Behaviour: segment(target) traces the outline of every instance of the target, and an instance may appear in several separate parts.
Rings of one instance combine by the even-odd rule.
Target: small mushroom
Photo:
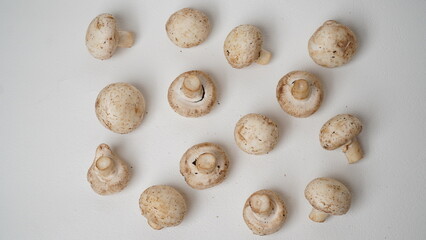
[[[278,194],[270,190],[259,190],[251,195],[247,200],[244,206],[243,213],[243,217],[247,225],[254,234],[259,235],[266,235],[274,233],[278,231],[282,226],[287,216],[287,212],[285,204]]]
[[[349,114],[340,114],[327,121],[322,127],[320,131],[320,140],[321,146],[325,149],[329,150],[333,150],[337,148],[342,147],[342,151],[346,154],[347,159],[349,163],[354,163],[358,161],[363,158],[363,152],[360,144],[357,139],[357,135],[362,131],[362,124],[359,119]]]
[[[235,68],[241,68],[246,67],[250,65],[254,62],[258,64],[266,65],[270,62],[271,56],[271,52],[262,49],[263,41],[263,37],[261,31],[256,27],[252,25],[241,25],[234,28],[228,35],[224,43],[224,53],[227,60],[230,65]]]
[[[107,144],[100,144],[96,150],[95,158],[93,163],[89,169],[87,175],[87,179],[91,186],[93,190],[97,193],[101,195],[105,195],[115,193],[120,191],[126,187],[130,179],[130,172],[128,164],[115,155]]]
[[[184,48],[188,48],[196,46],[200,44],[206,40],[211,30],[211,26],[207,15],[200,11],[195,9],[188,8],[184,8],[171,15],[166,24],[166,31],[169,38],[174,44],[180,47]]]
[[[185,214],[187,210],[186,202],[182,195],[174,188],[166,185],[156,185],[148,188],[142,193],[139,200],[139,204],[141,211],[142,215],[146,217],[149,225],[155,230],[159,230],[165,227],[170,227],[179,225],[183,220]]]
[[[95,18],[92,21],[89,25],[86,34],[86,45],[89,51],[92,56],[98,59],[103,60],[111,58],[115,51],[117,47],[122,47],[129,48],[133,46],[134,40],[133,33],[125,31],[119,31],[117,27],[116,19],[110,14],[105,13],[99,15]]]
[[[103,126],[112,131],[117,133],[124,134],[131,132],[139,126],[145,114],[145,101],[141,92],[133,86],[127,83],[113,83],[102,89],[97,98],[95,106],[97,118],[98,118]]]
[[[316,178],[309,183],[305,189],[305,197],[309,202],[313,208],[309,216],[312,221],[319,222],[324,222],[329,215],[341,215],[346,214],[350,207],[351,203],[351,194],[347,187],[343,184],[335,179],[329,178]]]
[[[215,144],[206,142],[192,146],[185,152],[180,161],[180,171],[185,180],[190,187],[201,190],[215,186],[221,183],[225,178],[227,173],[229,162],[228,157],[221,147]]]
[[[276,96],[279,103],[282,109],[289,114],[295,117],[303,118],[311,115],[317,111],[321,104],[323,97],[323,93],[322,86],[318,78],[314,75],[310,73],[303,71],[294,71],[285,75],[278,83],[276,90]]]
[[[350,61],[350,60],[357,50],[357,40],[355,35],[348,27],[333,20],[328,20],[319,28],[316,31],[309,40],[308,47],[309,53],[314,62],[321,66],[331,68],[338,67],[345,64]]]
[[[193,118],[202,116],[208,114],[214,106],[216,99],[216,87],[209,75],[201,71],[189,71],[179,75],[171,84],[168,90],[168,100],[169,104],[174,111],[180,115],[186,117],[191,117]]]
[[[234,132],[234,136],[236,143],[240,149],[247,153],[256,155],[265,154],[269,152],[274,148],[277,143],[279,134],[277,124],[267,117],[263,115],[251,113],[244,116],[237,122]]]

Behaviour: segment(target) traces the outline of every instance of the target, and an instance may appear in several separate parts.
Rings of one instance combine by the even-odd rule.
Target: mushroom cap
[[[145,114],[145,101],[141,92],[133,86],[127,83],[113,83],[102,89],[97,98],[95,106],[97,118],[99,119],[103,126],[112,131],[117,133],[124,134],[131,132],[139,126]]]
[[[335,179],[329,178],[316,178],[309,183],[305,189],[305,197],[314,208],[323,212],[333,215],[342,215],[346,213],[349,209],[351,204],[351,194],[347,187],[343,184]]]
[[[259,190],[250,196],[245,203],[243,211],[243,217],[248,227],[252,230],[254,234],[259,235],[266,235],[274,233],[278,231],[282,226],[287,216],[287,212],[286,207],[284,202],[277,193],[270,190]],[[270,214],[266,216],[263,216],[255,213],[251,206],[251,200],[254,196],[258,196],[260,195],[267,195],[270,201],[272,209]]]
[[[348,27],[337,22],[333,20],[328,20],[319,28],[316,31],[312,36],[309,41],[308,46],[309,53],[314,62],[322,66],[330,68],[338,67],[349,62],[352,57],[355,53],[357,49],[357,40],[355,35]]]
[[[115,51],[118,45],[119,39],[119,34],[117,30],[117,26],[115,18],[110,14],[105,13],[99,15],[92,20],[88,27],[86,34],[86,45],[91,55],[96,58],[103,60],[111,58]]]
[[[166,31],[169,38],[174,44],[180,47],[184,48],[188,48],[196,46],[200,44],[206,40],[211,30],[211,26],[208,18],[206,14],[198,10],[189,8],[184,8],[171,15],[166,24]]]
[[[359,119],[349,114],[341,114],[332,118],[325,123],[322,127],[320,131],[320,136],[319,134],[320,142],[322,147],[328,150],[333,150],[351,141],[355,137],[362,131],[362,124]]]
[[[294,71],[289,73],[282,77],[278,83],[276,90],[276,95],[278,102],[283,110],[292,116],[301,118],[310,116],[317,111],[321,104],[323,97],[323,92],[321,83],[318,78],[314,75],[308,72],[302,71]],[[300,100],[295,98],[292,94],[291,90],[295,81],[301,79],[302,79],[307,81],[310,87],[310,92],[309,96],[305,99]]]
[[[172,187],[165,185],[155,185],[146,189],[141,195],[139,201],[139,205],[143,216],[147,217],[148,224],[154,229],[159,230],[165,227],[169,227],[178,225],[182,222],[187,209],[186,203],[184,198],[177,190]]]
[[[126,187],[130,179],[131,175],[130,170],[128,164],[115,155],[107,144],[101,144],[97,147],[95,157],[93,163],[89,169],[87,175],[87,179],[91,186],[93,190],[97,193],[101,195],[105,195],[115,193],[120,191]],[[103,176],[100,172],[96,165],[96,161],[102,157],[107,157],[111,159],[114,163],[115,167],[115,171],[111,174],[107,176]]]
[[[262,49],[263,41],[263,37],[261,31],[256,27],[252,25],[241,25],[234,28],[228,35],[224,43],[224,53],[227,60],[230,65],[235,68],[242,68],[248,66],[258,59],[260,55]]]
[[[191,117],[193,118],[202,116],[208,114],[212,109],[216,101],[216,88],[214,83],[210,76],[202,71],[195,71],[190,71],[180,74],[171,84],[168,90],[168,100],[169,104],[174,111],[180,115],[186,117]],[[185,94],[181,91],[181,87],[185,79],[193,76],[197,77],[201,82],[204,93],[201,100],[193,101],[184,95]]]
[[[229,162],[228,158],[226,154],[221,147],[215,144],[206,142],[195,145],[190,148],[185,152],[180,161],[180,171],[188,185],[195,189],[200,189],[198,190],[209,188],[217,185],[221,183],[225,178],[228,170]],[[204,154],[207,153],[211,154],[216,158],[216,163],[214,169],[209,173],[204,173],[198,169],[196,163],[200,155]]]
[[[269,152],[274,148],[277,143],[279,134],[277,124],[267,117],[263,115],[259,114],[252,113],[244,116],[237,122],[234,132],[234,136],[236,143],[240,149],[247,153],[256,155],[265,154]]]

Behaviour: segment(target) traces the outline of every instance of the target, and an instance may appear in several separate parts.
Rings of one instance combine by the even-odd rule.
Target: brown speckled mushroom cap
[[[185,200],[181,194],[177,190],[172,187],[164,185],[156,185],[148,188],[142,193],[139,200],[139,204],[141,211],[142,215],[146,217],[149,225],[154,229],[159,230],[165,227],[170,227],[179,225],[183,220],[185,213],[186,215],[187,208]]]
[[[340,114],[327,121],[322,127],[320,131],[320,136],[319,134],[320,142],[322,147],[328,150],[333,150],[351,141],[355,137],[362,131],[362,124],[359,119],[349,114]]]
[[[89,169],[87,175],[87,179],[91,186],[93,190],[97,193],[101,195],[105,195],[115,193],[120,191],[126,187],[129,181],[131,176],[128,164],[123,161],[112,152],[110,148],[107,144],[100,144],[96,150],[95,157],[93,163]]]
[[[356,36],[348,27],[333,20],[328,20],[319,28],[315,32],[310,39],[308,45],[309,54],[316,64],[329,68],[338,67],[349,62],[356,51],[358,46]]]
[[[274,148],[277,143],[279,134],[277,124],[267,117],[263,115],[251,113],[244,116],[238,121],[235,127],[234,134],[235,141],[239,148],[247,153],[256,155],[265,154],[269,152]]]
[[[294,71],[289,73],[282,77],[278,83],[276,90],[276,95],[278,102],[283,110],[292,116],[301,118],[310,116],[317,111],[321,104],[323,97],[323,93],[322,86],[318,78],[314,75],[308,72],[302,71]],[[304,96],[298,97],[303,92]]]
[[[278,194],[270,190],[259,190],[251,195],[247,200],[244,206],[243,213],[243,217],[248,227],[252,230],[254,234],[259,235],[266,235],[274,233],[278,231],[282,226],[287,216],[287,212],[286,207],[283,201]]]
[[[215,144],[206,142],[192,146],[185,152],[180,161],[180,171],[188,185],[195,189],[206,189],[218,185],[225,179],[228,169],[229,161],[227,156],[220,146]]]
[[[178,76],[171,84],[168,90],[168,100],[169,104],[174,111],[180,115],[186,117],[191,117],[193,118],[202,116],[208,114],[213,107],[216,101],[216,87],[209,75],[201,71],[188,71]]]
[[[211,26],[207,15],[200,11],[195,9],[188,8],[184,8],[171,15],[166,24],[166,31],[169,38],[174,44],[180,47],[184,48],[188,48],[196,46],[200,44],[206,40],[211,30]]]

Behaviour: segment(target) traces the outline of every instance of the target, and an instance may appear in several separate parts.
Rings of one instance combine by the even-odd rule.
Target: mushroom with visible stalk
[[[329,215],[341,215],[346,214],[350,207],[351,203],[351,194],[347,187],[343,184],[335,179],[329,178],[316,178],[309,183],[305,189],[305,197],[309,202],[313,208],[309,216],[312,221],[319,222],[324,222]]]
[[[269,63],[271,58],[272,53],[262,48],[263,43],[263,39],[262,32],[255,26],[246,24],[235,27],[228,35],[225,41],[224,46],[224,53],[227,60],[230,65],[235,68],[241,68],[246,67],[250,65],[254,62],[258,64],[265,65]]]
[[[221,183],[225,179],[228,169],[229,161],[227,156],[220,146],[215,144],[206,142],[192,146],[185,152],[180,161],[180,171],[185,180],[190,187],[201,190],[215,186]]]
[[[270,190],[259,190],[251,195],[247,200],[244,206],[243,213],[243,217],[247,225],[252,231],[255,235],[266,235],[274,233],[278,231],[282,226],[287,216],[287,212],[286,207],[284,202],[277,193]]]
[[[105,195],[115,193],[120,191],[126,187],[130,179],[130,170],[128,164],[115,155],[107,144],[100,144],[96,150],[95,158],[93,163],[89,169],[87,175],[87,179],[91,185],[92,189],[97,193],[101,195]]]
[[[86,34],[86,45],[89,51],[92,56],[98,59],[103,60],[111,58],[115,51],[117,47],[123,47],[128,48],[132,47],[134,42],[134,38],[133,33],[125,31],[119,31],[117,26],[116,19],[110,14],[105,13],[99,15],[95,18],[92,21],[89,25]]]
[[[321,104],[323,97],[323,93],[322,86],[318,78],[314,75],[308,72],[302,71],[294,71],[285,75],[278,83],[276,90],[276,95],[278,102],[283,110],[292,116],[301,118],[310,116],[317,111]]]
[[[363,152],[360,144],[357,139],[357,135],[362,131],[362,124],[360,120],[352,115],[348,114],[340,114],[327,121],[322,127],[320,131],[320,142],[322,147],[328,150],[333,150],[342,146],[342,150],[345,154],[349,163],[354,163],[358,161],[363,158]]]

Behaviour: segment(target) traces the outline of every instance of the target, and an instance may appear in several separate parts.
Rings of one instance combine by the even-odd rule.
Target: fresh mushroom
[[[287,212],[285,204],[278,194],[270,190],[259,190],[251,195],[247,200],[244,206],[243,213],[243,217],[247,225],[252,231],[255,235],[266,235],[274,233],[278,231],[282,226],[287,216]]]
[[[193,146],[185,152],[180,161],[180,171],[188,185],[195,189],[200,189],[198,190],[209,188],[220,184],[225,178],[227,173],[229,162],[228,157],[221,147],[215,144],[206,142],[199,144]]]
[[[185,214],[187,210],[186,202],[182,195],[174,188],[166,185],[156,185],[148,188],[142,193],[139,200],[139,204],[141,211],[142,215],[146,217],[149,225],[155,230],[159,230],[165,227],[170,227],[179,225],[183,220]]]
[[[244,116],[237,122],[234,132],[234,136],[236,143],[240,149],[250,154],[260,155],[261,154],[265,154],[269,152],[274,148],[277,143],[279,134],[277,124],[267,117],[263,115],[251,113]]]
[[[145,114],[145,101],[143,95],[138,89],[131,85],[126,83],[113,83],[102,89],[97,98],[95,106],[97,118],[99,119],[103,126],[112,131],[117,133],[124,134],[131,132],[139,126]]]
[[[216,100],[216,87],[209,75],[201,71],[188,71],[178,76],[171,84],[168,90],[168,100],[169,104],[174,111],[184,117],[199,117],[205,115],[210,112],[214,105]]]
[[[207,15],[200,11],[195,9],[188,8],[184,8],[171,15],[166,24],[166,31],[169,38],[174,44],[180,47],[184,48],[188,48],[196,46],[200,44],[206,40],[211,30],[211,26]]]
[[[265,65],[269,63],[271,58],[271,53],[268,51],[262,48],[263,43],[263,39],[262,32],[256,27],[252,25],[241,25],[234,28],[228,35],[225,41],[224,46],[224,53],[227,60],[230,65],[235,68],[241,68],[246,67],[250,65],[254,62],[260,64]]]
[[[351,60],[357,49],[357,40],[355,34],[348,27],[333,20],[328,20],[319,28],[316,31],[309,40],[308,47],[309,53],[314,62],[322,66],[330,68],[338,67],[345,64]]]
[[[322,127],[320,131],[320,140],[321,146],[325,149],[329,150],[333,150],[337,148],[342,147],[342,151],[346,154],[347,159],[349,163],[354,163],[358,161],[363,158],[363,152],[360,144],[357,139],[357,135],[362,131],[362,124],[359,119],[349,114],[340,114],[327,121]]]
[[[317,111],[321,104],[323,97],[323,93],[322,86],[318,78],[314,75],[310,73],[303,71],[294,71],[289,73],[282,77],[277,86],[276,92],[276,96],[279,103],[282,109],[289,114],[295,117],[301,118],[310,116]]]
[[[310,182],[307,186],[305,190],[305,197],[309,202],[313,208],[309,216],[312,221],[319,222],[324,222],[329,215],[341,215],[346,214],[350,207],[351,203],[351,194],[347,187],[343,184],[335,179],[329,178],[316,178]]]
[[[119,31],[117,27],[116,19],[110,14],[105,13],[99,15],[93,19],[88,28],[86,34],[86,45],[89,51],[92,56],[98,59],[103,60],[111,58],[115,51],[117,47],[122,47],[129,48],[133,46],[134,40],[133,33],[125,31]]]
[[[95,158],[93,163],[89,169],[87,175],[87,179],[91,185],[92,189],[97,193],[101,195],[105,195],[115,193],[120,191],[126,187],[130,179],[130,172],[128,164],[115,155],[107,144],[100,144],[96,150]]]

